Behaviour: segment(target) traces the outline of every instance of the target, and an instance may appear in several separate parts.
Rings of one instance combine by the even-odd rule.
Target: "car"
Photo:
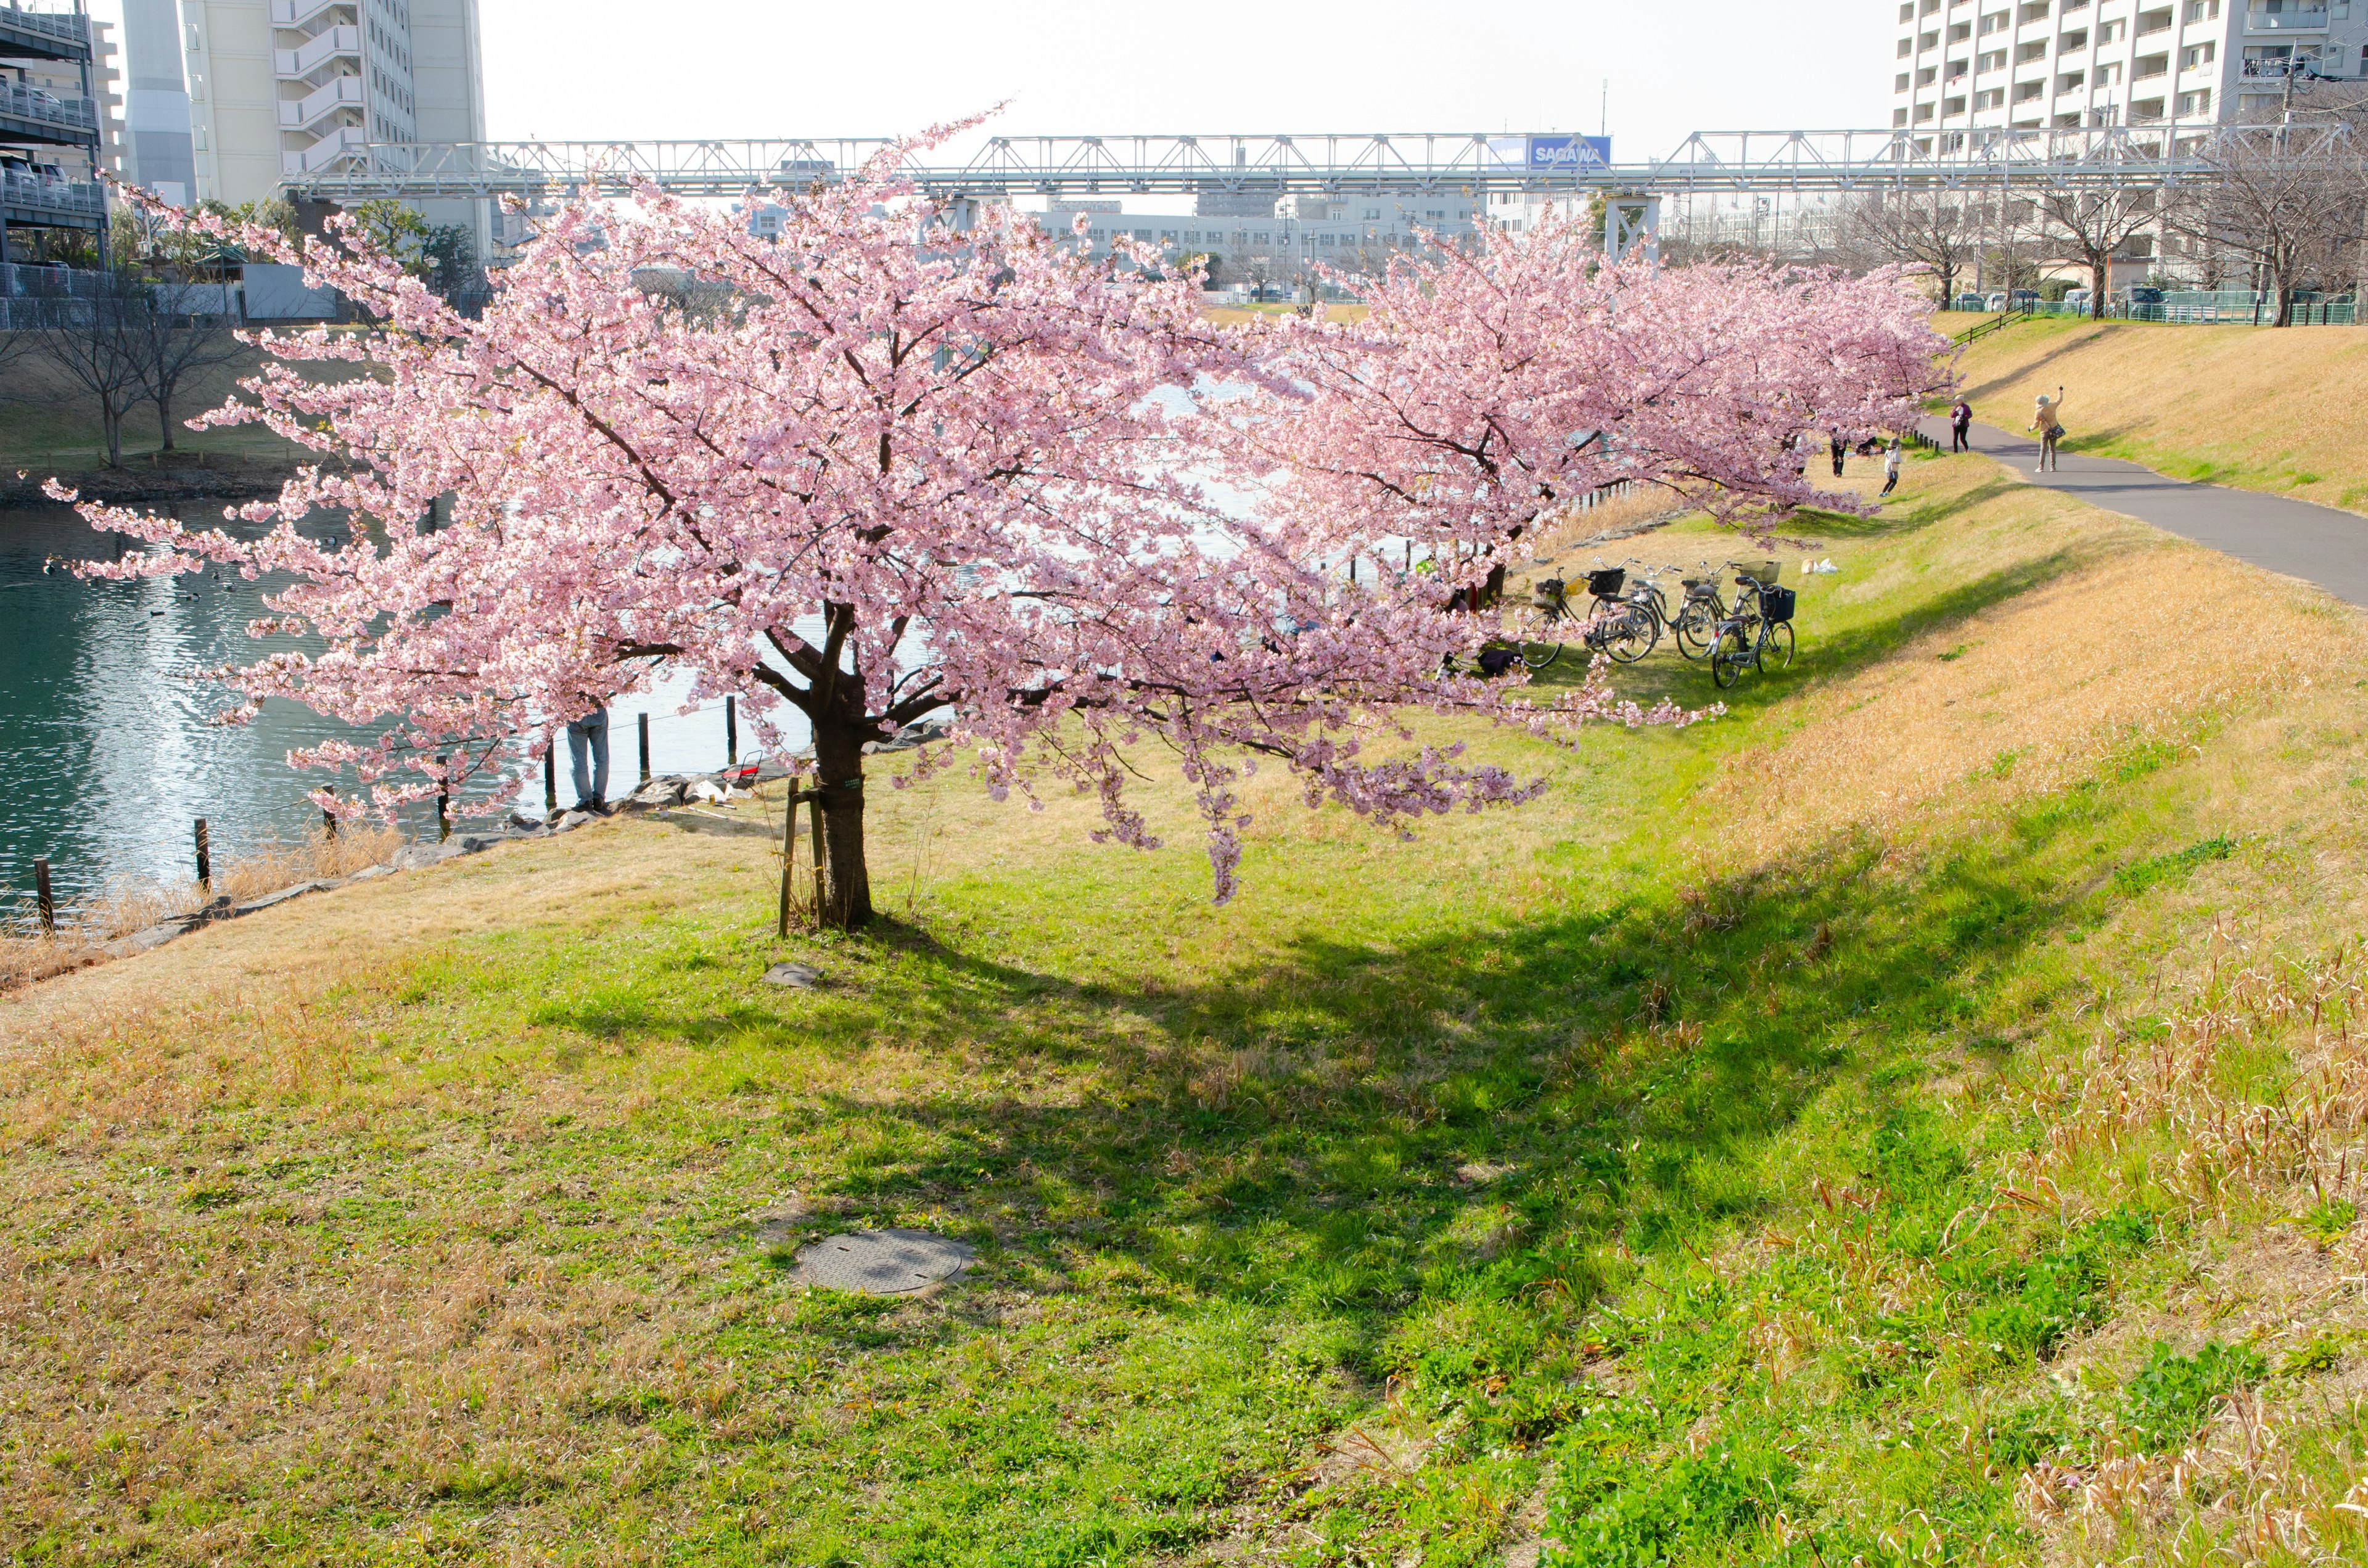
[[[2086,309],[2091,301],[2091,290],[2084,287],[2068,290],[2064,296],[2063,301],[2066,306],[2078,309]]]
[[[1987,296],[1983,309],[1993,312],[2002,312],[2008,308],[2008,296],[2003,292],[1993,292]]]
[[[2007,297],[2007,308],[2021,309],[2030,309],[2041,302],[2041,297],[2035,290],[2017,289],[2009,291]]]
[[[2161,289],[2148,286],[2131,286],[2118,291],[2118,302],[2127,305],[2159,305],[2164,302],[2164,292]]]
[[[1952,309],[1961,312],[1980,312],[1987,308],[1984,295],[1976,292],[1962,292],[1954,297],[1952,302]]]

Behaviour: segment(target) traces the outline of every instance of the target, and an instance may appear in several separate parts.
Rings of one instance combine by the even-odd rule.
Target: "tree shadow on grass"
[[[1962,395],[1969,402],[1999,393],[2009,387],[2059,359],[2103,339],[2112,329],[2100,326],[2090,330],[2071,333],[2054,347],[2039,357],[1979,384],[1964,390]]]
[[[1309,937],[1281,959],[1127,1011],[1156,1021],[1165,1043],[1110,1038],[1100,1088],[1073,1104],[957,1094],[833,1099],[827,1115],[894,1127],[905,1162],[846,1172],[835,1195],[883,1215],[920,1207],[976,1213],[1001,1250],[1051,1278],[1086,1256],[1125,1258],[1149,1291],[1321,1313],[1352,1323],[1369,1374],[1440,1355],[1511,1377],[1543,1372],[1520,1303],[1544,1290],[1566,1312],[1617,1278],[1616,1255],[1677,1244],[1691,1233],[1765,1209],[1764,1152],[1835,1078],[1902,1056],[1913,1062],[1998,1043],[1982,1033],[1985,991],[2026,951],[2091,916],[2099,893],[2075,854],[2057,875],[2052,846],[2087,819],[2059,818],[1912,871],[1884,870],[1879,845],[1846,844],[1756,875],[1503,929],[1471,928],[1394,947]],[[1504,1304],[1503,1321],[1435,1344],[1410,1324],[1454,1301]],[[995,983],[1010,970],[948,950],[946,970]],[[1025,1036],[968,1042],[989,1056],[1029,1052]]]

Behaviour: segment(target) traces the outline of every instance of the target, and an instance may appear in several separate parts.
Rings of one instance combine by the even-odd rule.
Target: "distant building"
[[[1123,212],[1118,201],[1055,202],[1041,217],[1054,233],[1066,233],[1079,214],[1086,218],[1086,244],[1094,255],[1108,255],[1116,244],[1130,240],[1150,244],[1178,262],[1197,256],[1208,258],[1213,283],[1299,282],[1322,263],[1349,273],[1381,271],[1390,256],[1417,250],[1425,232],[1448,244],[1463,244],[1474,234],[1484,209],[1478,198],[1459,191],[1430,194],[1344,195],[1321,192],[1257,199],[1226,195],[1214,202],[1207,192],[1196,199],[1196,208],[1216,206],[1225,210],[1178,214]]]
[[[279,196],[283,188],[371,142],[482,142],[485,130],[477,0],[126,0],[130,47],[145,93],[135,116],[143,142],[134,143],[131,158],[144,176],[152,157],[160,180],[175,177],[174,67],[163,63],[168,54],[177,60],[189,141],[191,198],[238,205]],[[490,250],[491,217],[485,202],[459,199],[416,203],[429,222],[470,230],[481,256]]]
[[[97,135],[97,161],[100,167],[115,167],[123,128],[117,48],[109,23],[87,17],[92,57],[86,75],[83,62],[9,55],[0,49],[0,84],[43,95],[61,107],[71,105],[75,115],[86,114]],[[41,139],[12,142],[5,131],[0,131],[0,146],[12,147],[45,165],[53,164],[74,180],[94,177],[93,159],[86,134],[76,133],[69,140],[50,133],[61,128],[45,126]]]
[[[2343,0],[1898,0],[1890,124],[1925,138],[1983,128],[2061,129],[2158,126],[2201,129],[2279,108],[2288,73],[2299,60],[2329,75],[2368,75],[2368,6]]]
[[[124,150],[119,170],[128,182],[149,190],[172,206],[188,206],[197,193],[189,102],[183,71],[176,0],[123,0],[125,15],[126,99]]]

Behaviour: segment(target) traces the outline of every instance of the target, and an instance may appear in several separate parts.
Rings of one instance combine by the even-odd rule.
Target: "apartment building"
[[[1983,128],[2076,129],[2119,126],[2202,127],[2276,108],[2294,62],[2302,58],[2329,75],[2368,76],[2368,0],[1898,0],[1891,124],[1915,132],[1919,144],[1948,150],[1950,133]]]
[[[177,17],[169,0],[127,10],[127,25],[142,30],[131,51],[145,59],[163,23],[172,21],[186,97],[193,197],[237,204],[267,199],[370,142],[483,142],[485,130],[476,0],[178,0]],[[418,204],[430,223],[462,225],[474,234],[480,256],[488,253],[490,216],[483,201],[458,200]]]

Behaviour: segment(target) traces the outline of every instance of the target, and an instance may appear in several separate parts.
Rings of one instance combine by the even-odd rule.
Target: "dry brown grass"
[[[210,889],[194,882],[163,882],[148,879],[121,880],[104,893],[60,909],[55,937],[40,934],[36,907],[25,900],[0,929],[0,990],[86,966],[104,959],[99,949],[118,938],[176,916],[189,915],[222,898],[242,903],[305,881],[342,878],[389,859],[403,842],[400,832],[390,827],[354,825],[333,839],[316,832],[302,843],[270,845],[224,863],[215,873]]]
[[[2065,387],[2066,426],[2076,443],[2111,436],[2127,455],[2169,472],[2360,509],[2368,506],[2368,334],[2344,327],[2275,329],[2064,320],[2030,323],[1994,334],[1968,347],[1959,365],[1978,418],[2013,431],[2028,422],[2035,395]]]
[[[1998,811],[2056,790],[2091,772],[2110,751],[2156,742],[2192,746],[2201,725],[2272,693],[2298,695],[2319,684],[2342,688],[2368,668],[2368,635],[2322,592],[2030,486],[2002,487],[1968,463],[1918,502],[1947,514],[1930,526],[1962,532],[1964,547],[1941,549],[1940,563],[1975,582],[1960,614],[1941,616],[1869,670],[1808,695],[1784,736],[1740,754],[1724,767],[1716,793],[1736,815],[1759,820],[1758,850],[1771,859],[1847,829],[1890,836],[1938,808],[1952,816]],[[1897,592],[1907,568],[1876,555],[1841,554],[1844,573],[1803,588],[1804,616]]]

